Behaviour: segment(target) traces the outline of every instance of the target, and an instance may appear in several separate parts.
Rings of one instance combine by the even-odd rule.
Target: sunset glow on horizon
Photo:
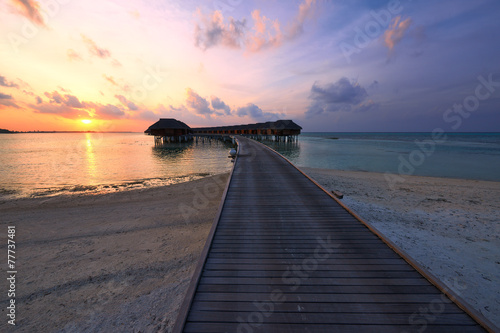
[[[431,131],[437,127],[452,131],[496,131],[500,122],[500,46],[495,42],[500,28],[500,4],[494,0],[474,1],[344,1],[301,0],[287,1],[182,1],[178,0],[132,1],[92,1],[72,0],[34,1],[9,0],[1,3],[2,59],[0,70],[0,128],[18,131],[43,130],[143,131],[160,118],[176,118],[194,127],[251,123],[291,118],[308,131]],[[485,79],[490,84],[489,94],[467,118],[452,109],[455,104],[464,102]],[[464,119],[458,127],[452,117]],[[446,114],[449,108],[457,114]]]

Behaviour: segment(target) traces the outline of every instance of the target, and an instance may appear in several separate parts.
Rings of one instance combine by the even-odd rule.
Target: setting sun
[[[82,119],[81,122],[85,124],[89,124],[92,123],[92,120],[86,119]]]

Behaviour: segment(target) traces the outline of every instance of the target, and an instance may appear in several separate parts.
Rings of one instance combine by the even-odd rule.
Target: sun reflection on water
[[[94,184],[96,183],[97,173],[97,166],[93,139],[91,133],[85,133],[86,161],[87,168],[87,173],[89,181],[89,183]]]

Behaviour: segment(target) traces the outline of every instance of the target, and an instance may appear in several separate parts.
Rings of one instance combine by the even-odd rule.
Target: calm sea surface
[[[230,170],[232,163],[227,156],[231,146],[215,140],[211,143],[192,143],[172,144],[167,148],[155,148],[153,137],[138,133],[27,133],[25,134],[0,134],[0,198],[31,196],[41,196],[77,193],[98,193],[153,186],[158,186],[196,179],[211,174],[223,173]]]
[[[500,181],[500,133],[447,133],[439,140],[430,133],[302,133],[297,144],[267,143],[288,158],[299,167],[308,167],[330,169],[392,173],[396,174],[483,180]]]
[[[49,133],[43,134],[0,134],[0,198],[31,196],[42,196],[77,193],[99,193],[170,184],[199,178],[207,175],[228,172],[232,165],[227,155],[231,145],[218,142],[173,144],[166,148],[155,148],[152,137],[137,133]],[[436,143],[430,133],[303,133],[297,144],[267,143],[299,166],[330,169],[398,173],[428,176],[500,181],[500,133],[447,133],[442,142]]]

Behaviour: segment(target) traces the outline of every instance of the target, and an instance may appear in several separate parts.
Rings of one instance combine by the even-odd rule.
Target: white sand
[[[218,208],[228,175],[224,174],[190,182],[157,188],[91,196],[78,196],[28,199],[0,202],[2,252],[6,253],[6,235],[7,225],[16,225],[16,262],[17,275],[16,298],[17,309],[16,328],[22,332],[97,332],[153,332],[170,330],[174,323],[181,303]],[[2,328],[6,323],[7,292],[2,292],[0,298]],[[0,285],[3,291],[8,290],[5,275]]]
[[[0,229],[15,223],[17,232],[17,329],[22,332],[120,331],[153,332],[171,330],[216,212],[228,174],[165,187],[93,196],[79,196],[27,199],[0,202]],[[302,169],[329,190],[344,192],[344,202],[393,241],[498,326],[500,322],[500,287],[500,244],[499,239],[500,183],[420,177],[410,177],[392,192],[381,174],[311,169]],[[6,318],[7,294],[0,296],[1,316]],[[6,232],[0,232],[0,244],[5,254]],[[7,290],[6,280],[2,278],[1,289]]]
[[[462,298],[496,325],[500,326],[500,182],[493,182],[411,176],[391,190],[383,174],[373,173],[301,168],[307,174],[328,190],[337,190],[344,194],[343,202],[369,223],[380,231],[449,287],[459,294]]]

